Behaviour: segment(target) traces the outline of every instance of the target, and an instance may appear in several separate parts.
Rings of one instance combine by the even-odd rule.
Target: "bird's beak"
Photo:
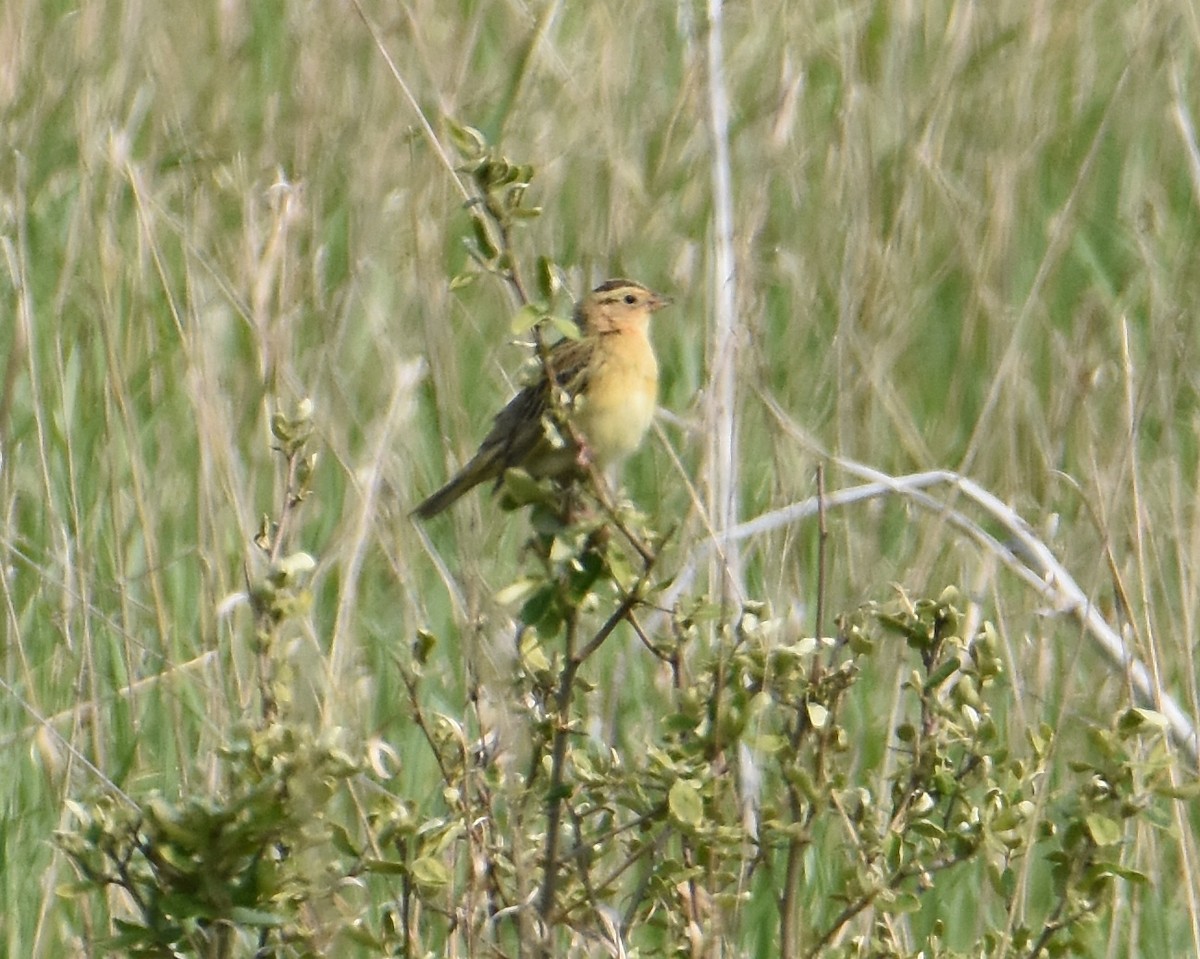
[[[651,312],[654,312],[671,305],[674,301],[671,297],[655,293],[652,296],[648,305]]]

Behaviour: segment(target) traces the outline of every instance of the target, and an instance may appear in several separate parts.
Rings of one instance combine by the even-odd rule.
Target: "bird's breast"
[[[648,340],[645,336],[630,333],[606,338],[589,373],[585,399],[578,409],[577,423],[598,462],[602,465],[618,462],[640,445],[652,421],[657,404],[658,367]]]

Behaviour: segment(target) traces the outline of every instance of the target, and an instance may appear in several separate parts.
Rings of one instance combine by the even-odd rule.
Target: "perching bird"
[[[652,421],[657,401],[658,365],[647,333],[651,315],[671,301],[628,279],[609,279],[577,303],[573,319],[580,332],[580,339],[565,338],[549,349],[548,364],[558,384],[573,432],[578,434],[584,447],[582,451],[569,442],[556,444],[551,438],[551,398],[545,364],[535,381],[520,391],[498,415],[478,451],[446,485],[416,507],[414,515],[425,520],[443,511],[478,484],[501,477],[506,469],[518,466],[534,476],[560,476],[578,469],[581,455],[602,468],[620,461],[639,446]]]

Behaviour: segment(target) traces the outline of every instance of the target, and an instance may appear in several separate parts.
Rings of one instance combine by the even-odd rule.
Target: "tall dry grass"
[[[186,789],[254,695],[240,606],[247,541],[277,492],[265,425],[275,404],[312,395],[326,452],[299,543],[321,559],[310,631],[294,638],[299,692],[319,721],[406,740],[392,652],[425,624],[462,645],[442,650],[445,704],[461,703],[469,675],[499,675],[511,639],[491,596],[514,576],[521,531],[477,496],[427,530],[410,526],[403,512],[472,449],[523,354],[506,343],[509,304],[498,283],[448,290],[465,263],[462,201],[352,7],[342,4],[173,4],[102,0],[80,6],[15,0],[0,10],[0,343],[0,534],[4,636],[0,730],[6,765],[0,905],[7,953],[47,957],[73,951],[86,912],[54,892],[70,873],[47,837],[70,816],[66,802],[104,781],[131,791]],[[1195,125],[1199,23],[1187,3],[753,3],[724,9],[736,302],[737,513],[747,518],[814,493],[815,446],[895,474],[943,466],[963,471],[1043,529],[1063,563],[1192,716],[1200,714],[1194,653],[1198,600],[1196,248],[1200,161]],[[520,240],[568,267],[578,290],[606,275],[632,274],[678,299],[654,332],[663,361],[663,437],[625,470],[631,495],[661,517],[680,517],[679,559],[709,535],[713,475],[705,430],[714,374],[716,232],[703,8],[692,4],[414,3],[367,8],[424,114],[473,124],[538,171],[534,190],[545,211]],[[1072,620],[1056,616],[945,524],[894,499],[830,516],[828,611],[887,594],[894,580],[917,592],[962,583],[999,624],[1016,683],[1011,724],[1054,723],[1073,747],[1128,699],[1127,687]],[[1185,807],[1173,821],[1129,835],[1128,862],[1159,880],[1113,916],[1108,955],[1175,954],[1200,950],[1195,874],[1194,811]],[[743,543],[745,589],[811,617],[815,579],[813,528],[799,524]],[[656,692],[633,644],[610,656],[609,737]],[[945,904],[948,915],[970,916],[966,900]],[[896,677],[877,676],[883,705]]]

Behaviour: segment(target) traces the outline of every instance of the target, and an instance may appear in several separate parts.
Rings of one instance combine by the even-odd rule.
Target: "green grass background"
[[[9,0],[0,11],[0,513],[0,944],[13,957],[74,955],[87,910],[54,894],[72,872],[49,838],[96,778],[80,755],[128,791],[186,789],[254,697],[246,611],[233,605],[260,514],[276,509],[279,482],[266,428],[272,402],[314,398],[322,461],[295,545],[320,559],[311,627],[293,639],[298,695],[320,722],[413,744],[393,661],[422,625],[443,637],[430,707],[461,713],[467,671],[502,673],[512,632],[490,597],[519,574],[522,527],[476,494],[421,531],[403,515],[474,448],[524,355],[507,334],[512,304],[498,282],[448,290],[465,263],[463,203],[352,6],[339,2],[157,3],[146,0]],[[1038,524],[1058,516],[1054,550],[1195,716],[1200,549],[1196,485],[1200,174],[1197,10],[1185,2],[796,2],[745,0],[725,10],[739,316],[740,515],[747,517],[813,494],[816,456],[773,408],[830,450],[893,473],[959,467]],[[630,275],[676,298],[654,329],[663,367],[664,441],[654,440],[624,472],[629,492],[663,526],[680,521],[673,557],[682,559],[705,534],[686,479],[704,493],[705,390],[712,364],[713,200],[702,4],[411,2],[367,6],[404,79],[441,135],[443,116],[473,125],[538,172],[529,198],[546,211],[520,234],[523,252],[551,254],[582,288],[609,275]],[[1125,687],[1070,621],[1045,615],[1032,596],[932,517],[891,502],[831,515],[829,610],[889,596],[891,583],[936,594],[949,581],[969,587],[1001,629],[1014,678],[1011,723],[1052,722],[1069,741],[1128,701]],[[1200,950],[1194,808],[1129,832],[1126,862],[1155,878],[1100,934],[1104,955],[1185,955]],[[811,616],[815,529],[804,524],[747,545],[750,592]],[[659,695],[647,657],[632,643],[605,652],[614,676],[598,726],[612,736]],[[939,908],[973,936],[973,902],[951,897]],[[894,675],[880,675],[877,724],[883,737]],[[430,773],[415,744],[404,770],[416,790]],[[1106,550],[1129,598],[1119,607]]]

